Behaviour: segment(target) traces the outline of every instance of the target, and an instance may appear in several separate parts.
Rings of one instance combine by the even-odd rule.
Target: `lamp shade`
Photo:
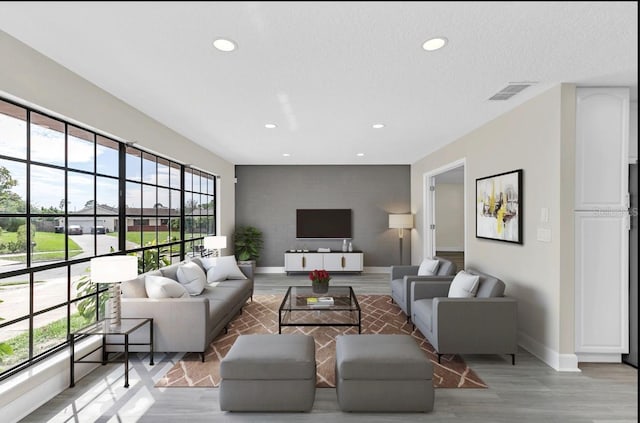
[[[203,240],[203,245],[205,249],[213,250],[222,249],[227,247],[227,236],[206,236]]]
[[[409,229],[413,228],[413,214],[389,214],[389,229]]]
[[[138,274],[138,257],[129,255],[121,255],[117,256],[110,256],[93,258],[90,262],[91,274],[91,281],[94,283],[116,283],[136,278]]]

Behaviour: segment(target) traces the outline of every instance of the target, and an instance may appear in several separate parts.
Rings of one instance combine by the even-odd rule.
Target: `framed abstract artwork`
[[[501,241],[522,244],[522,187],[523,169],[512,171],[476,179],[476,238],[481,238]]]

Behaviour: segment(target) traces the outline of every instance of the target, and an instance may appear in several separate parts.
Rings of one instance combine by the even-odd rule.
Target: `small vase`
[[[329,281],[323,282],[319,281],[315,282],[316,281],[312,282],[312,292],[315,294],[325,294],[328,292],[329,288]]]

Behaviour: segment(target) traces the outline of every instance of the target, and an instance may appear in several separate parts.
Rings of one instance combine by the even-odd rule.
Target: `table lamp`
[[[125,255],[112,256],[98,257],[91,259],[90,263],[91,273],[91,281],[94,283],[103,283],[110,284],[109,291],[109,300],[107,304],[107,313],[106,318],[109,319],[111,326],[119,326],[121,322],[120,282],[130,280],[136,278],[138,274],[138,260],[137,256]]]
[[[203,245],[205,249],[209,250],[213,250],[217,253],[215,256],[219,257],[222,255],[220,250],[227,247],[227,236],[205,236],[203,240]]]
[[[402,253],[403,245],[403,237],[404,229],[409,229],[413,228],[413,214],[389,214],[389,229],[398,229],[399,240],[400,250],[400,262],[402,265],[403,259],[403,251]]]

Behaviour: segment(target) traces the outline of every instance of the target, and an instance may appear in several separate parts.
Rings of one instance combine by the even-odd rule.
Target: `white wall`
[[[435,213],[436,235],[436,251],[464,251],[464,184],[436,183],[435,188]]]
[[[412,263],[419,263],[425,254],[424,237],[424,174],[458,160],[466,158],[467,209],[465,265],[499,276],[507,284],[506,295],[518,298],[519,343],[553,367],[575,370],[576,361],[573,352],[573,293],[573,248],[572,233],[573,222],[565,209],[571,212],[571,202],[564,199],[573,199],[573,176],[565,175],[561,163],[573,161],[571,146],[576,141],[571,128],[575,126],[575,88],[565,85],[556,87],[534,98],[413,164],[412,169],[412,212],[416,214],[416,229],[412,233]],[[475,238],[475,179],[517,169],[523,169],[522,211],[523,217],[523,244],[519,245]],[[551,242],[536,241],[536,233],[540,224],[551,230]],[[549,208],[549,222],[539,222],[542,208]]]
[[[234,165],[226,161],[154,120],[8,35],[0,30],[0,55],[2,62],[0,69],[0,95],[34,108],[79,124],[123,141],[132,141],[141,147],[183,163],[187,163],[220,176],[218,196],[220,207],[218,218],[220,234],[229,236],[233,234],[235,214],[234,185]],[[29,370],[31,377],[17,376],[2,382],[0,389],[8,384],[15,384],[17,379],[24,380],[25,385],[12,387],[12,392],[22,393],[18,399],[4,395],[0,399],[0,408],[12,409],[12,416],[24,416],[60,392],[68,383],[68,363],[63,359],[45,371],[34,373],[33,369]]]
[[[0,30],[0,55],[3,59],[0,68],[0,94],[22,103],[92,128],[120,140],[134,142],[143,149],[147,149],[183,163],[187,163],[221,176],[221,190],[218,194],[222,208],[219,216],[222,234],[232,235],[234,226],[234,165],[182,136],[46,57]]]

